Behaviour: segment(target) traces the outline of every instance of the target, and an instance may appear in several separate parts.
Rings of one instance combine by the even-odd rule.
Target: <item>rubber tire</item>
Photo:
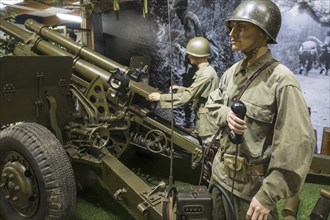
[[[2,173],[5,161],[4,155],[8,152],[13,151],[23,156],[25,160],[29,165],[33,172],[36,182],[37,188],[39,192],[39,206],[36,210],[33,216],[23,216],[12,207],[5,198],[3,194],[0,194],[0,211],[5,219],[26,220],[33,220],[50,219],[52,220],[69,219],[75,207],[76,199],[76,185],[72,167],[68,157],[62,146],[54,135],[43,126],[33,123],[23,123],[6,128],[0,132],[0,172]]]

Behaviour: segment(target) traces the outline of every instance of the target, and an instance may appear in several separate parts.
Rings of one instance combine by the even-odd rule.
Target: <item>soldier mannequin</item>
[[[328,75],[328,73],[330,66],[330,31],[327,31],[327,36],[324,41],[324,43],[321,48],[321,54],[319,58],[319,59],[321,66],[320,74],[322,74],[324,70],[325,71],[325,75]]]
[[[185,40],[185,46],[193,37],[204,37],[203,27],[197,15],[192,12],[188,9],[188,0],[175,0],[173,6],[173,8],[180,22],[183,27]],[[185,74],[183,74],[182,82],[182,86],[189,87],[193,82],[193,77],[198,68],[194,65],[191,65],[187,56],[185,56],[184,61],[185,70]],[[183,107],[185,118],[184,116],[183,127],[190,129],[194,127],[194,117],[197,117],[193,114],[193,110],[191,104],[188,104]]]
[[[278,219],[276,204],[281,198],[288,198],[296,194],[300,191],[310,166],[315,144],[315,139],[307,107],[299,85],[293,73],[283,65],[278,62],[268,62],[274,58],[267,46],[268,43],[276,43],[276,39],[281,23],[281,15],[277,6],[271,0],[251,0],[242,2],[235,10],[232,15],[225,23],[228,28],[233,51],[242,51],[244,59],[235,64],[225,72],[220,81],[219,88],[211,93],[205,106],[205,114],[200,116],[200,121],[205,122],[202,136],[214,135],[214,131],[219,126],[222,130],[219,140],[220,147],[213,161],[211,182],[220,184],[229,194],[233,193],[232,201],[234,206],[236,219]],[[245,81],[251,78],[261,67],[265,67],[257,75],[245,90],[240,98],[247,108],[247,113],[244,120],[236,116],[230,107],[232,102],[244,86]],[[215,219],[228,219],[225,214],[227,209],[220,195],[214,189],[213,194],[214,201]],[[227,135],[232,131],[237,134],[244,134],[244,141],[238,145],[231,143]]]
[[[210,49],[209,45],[208,40],[202,37],[195,37],[188,42],[186,52],[189,58],[191,64],[197,66],[198,70],[193,77],[194,81],[189,87],[179,86],[175,85],[171,86],[170,90],[176,94],[161,94],[157,92],[149,94],[149,101],[160,101],[161,108],[171,108],[172,106],[171,102],[173,101],[173,109],[187,104],[192,101],[193,103],[193,109],[196,115],[195,120],[195,132],[198,133],[199,131],[199,118],[197,114],[200,108],[204,107],[206,101],[209,94],[217,88],[218,84],[218,77],[214,69],[208,62],[208,57],[210,53]]]
[[[206,31],[204,26],[199,18],[193,11],[189,10],[188,4],[188,0],[175,0],[173,4],[173,8],[180,22],[183,27],[186,44],[194,37],[202,37],[206,38],[209,42],[210,48],[210,54],[208,57],[208,62],[215,68],[215,60],[218,56],[218,50],[212,38],[206,37]],[[189,58],[186,56],[184,60],[185,72],[182,79],[182,85],[185,87],[189,87],[193,82],[193,77],[197,70],[197,66],[189,64]],[[193,119],[197,116],[192,113],[192,105],[184,105],[184,111],[185,117],[183,126],[188,129],[194,127]]]

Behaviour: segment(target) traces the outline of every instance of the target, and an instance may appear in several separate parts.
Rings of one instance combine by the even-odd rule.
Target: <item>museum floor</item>
[[[101,183],[97,182],[96,183],[87,188],[83,191],[78,192],[76,208],[71,219],[72,220],[135,220],[136,218],[128,212],[125,208],[109,195],[105,187]],[[126,165],[136,174],[151,185],[156,185],[162,180],[166,181],[169,170],[169,158],[153,157],[143,157],[132,150],[132,153],[128,153],[124,160]],[[299,196],[300,198],[297,217],[298,220],[305,220],[309,219],[309,215],[312,211],[320,195],[320,190],[325,189],[330,190],[330,174],[310,173],[308,176],[301,192]],[[174,168],[173,175],[176,186],[190,184],[197,185],[199,178],[199,170],[190,170],[189,158],[184,160],[180,159],[174,160]],[[278,204],[278,210],[281,211],[284,205],[285,201],[280,201]],[[1,217],[0,215],[0,220],[4,220]],[[280,219],[284,219],[282,216]]]
[[[85,191],[79,193],[76,208],[74,214],[71,220],[89,220],[93,219],[98,220],[104,220],[108,219],[113,220],[125,220],[136,219],[131,215],[130,215],[124,207],[120,205],[111,197],[107,194],[107,190],[100,184],[96,184]],[[330,190],[330,175],[322,174],[310,173],[307,178],[302,191],[299,196],[300,198],[297,217],[298,220],[305,220],[309,219],[309,215],[312,211],[316,202],[320,195],[320,189],[324,188],[325,189]],[[148,158],[147,163],[145,158],[137,156],[126,165],[130,168],[143,179],[151,184],[156,184],[160,181],[167,178],[166,176],[169,160],[166,158]],[[198,184],[199,170],[190,171],[189,164],[182,161],[176,161],[174,164],[174,171],[173,175],[175,180],[175,185],[190,184]],[[278,208],[279,212],[281,211],[286,201],[279,201]],[[189,173],[189,176],[183,174]],[[282,216],[281,219],[285,219]]]

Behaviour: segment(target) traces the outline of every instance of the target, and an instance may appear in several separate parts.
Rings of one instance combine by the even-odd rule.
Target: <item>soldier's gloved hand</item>
[[[226,118],[227,123],[230,130],[237,134],[241,135],[243,134],[245,129],[247,128],[246,123],[245,121],[236,116],[236,115],[233,111],[229,111]]]
[[[253,197],[246,215],[246,219],[248,220],[252,219],[253,220],[264,220],[268,219],[268,216],[270,212],[270,210],[265,207],[254,197]]]
[[[149,94],[148,99],[151,101],[159,101],[160,99],[160,93],[156,92]]]

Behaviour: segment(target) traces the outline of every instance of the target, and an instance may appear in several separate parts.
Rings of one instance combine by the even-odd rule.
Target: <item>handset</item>
[[[247,110],[245,105],[242,101],[238,100],[239,101],[234,101],[232,105],[231,104],[231,109],[236,115],[238,117],[243,120],[244,120],[245,115]],[[232,131],[231,131],[228,136],[231,142],[235,144],[239,144],[243,142],[243,135],[237,134]]]

